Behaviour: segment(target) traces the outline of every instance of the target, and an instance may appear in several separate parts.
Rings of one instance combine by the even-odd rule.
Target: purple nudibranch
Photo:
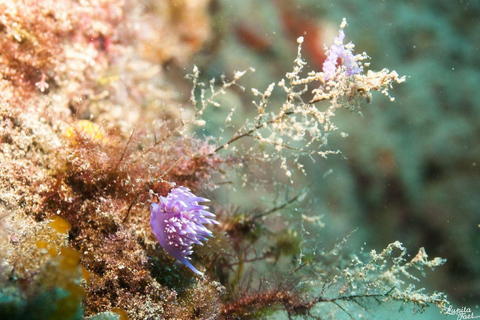
[[[354,45],[350,43],[349,45],[344,45],[345,34],[343,30],[347,25],[345,17],[340,27],[339,34],[334,38],[334,43],[327,51],[327,55],[326,59],[323,64],[324,79],[327,81],[335,76],[337,71],[338,59],[341,58],[345,67],[345,75],[349,77],[357,74],[361,73],[362,69],[358,64],[355,57],[353,53],[353,49]]]
[[[151,212],[150,221],[152,230],[158,241],[167,252],[177,260],[184,264],[197,274],[204,275],[189,262],[193,244],[203,245],[202,242],[212,236],[212,232],[205,227],[204,224],[218,224],[213,213],[207,211],[209,206],[197,204],[200,202],[208,202],[209,200],[205,198],[195,196],[188,188],[181,186],[171,190],[171,192],[165,197],[160,197],[159,203],[152,203],[150,208]]]

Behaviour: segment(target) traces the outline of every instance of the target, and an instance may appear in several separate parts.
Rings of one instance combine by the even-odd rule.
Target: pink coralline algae
[[[361,69],[358,64],[353,53],[353,49],[354,45],[351,43],[344,45],[343,43],[345,36],[344,29],[346,25],[346,20],[344,19],[340,27],[339,34],[334,38],[334,43],[327,51],[327,57],[323,65],[323,71],[325,75],[325,80],[327,81],[335,77],[337,70],[337,60],[341,59],[345,68],[345,76],[351,76],[360,73]]]
[[[197,204],[200,202],[208,202],[209,200],[205,198],[198,197],[191,193],[189,189],[181,186],[173,189],[166,197],[160,197],[159,203],[153,203],[151,206],[151,214],[150,221],[152,230],[159,242],[166,251],[177,260],[185,265],[198,275],[204,275],[189,262],[193,244],[202,245],[202,241],[206,240],[212,236],[212,232],[205,227],[204,224],[219,224],[215,219],[215,215],[207,211],[208,206]]]

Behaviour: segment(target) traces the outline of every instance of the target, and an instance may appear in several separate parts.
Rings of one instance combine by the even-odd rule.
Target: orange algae
[[[90,282],[91,275],[89,271],[83,266],[81,266],[82,274],[83,279],[86,281],[87,285],[90,285],[91,281]]]
[[[55,216],[52,220],[47,226],[51,227],[57,231],[59,233],[67,233],[71,228],[71,224],[66,220],[58,216]]]
[[[56,314],[49,319],[56,319],[60,318],[65,319],[71,319],[76,317],[78,311],[78,307],[82,300],[85,296],[85,292],[84,288],[72,282],[68,282],[64,287],[65,290],[69,292],[69,296],[59,300],[57,303],[57,310]]]
[[[61,267],[68,270],[73,270],[79,266],[81,254],[76,250],[71,248],[66,247],[61,249],[61,255],[62,259],[61,262]]]
[[[88,120],[78,120],[75,125],[71,126],[65,131],[64,135],[71,143],[75,145],[79,137],[86,138],[93,141],[101,141],[106,142],[107,140],[100,126]]]
[[[128,316],[127,312],[123,309],[119,308],[113,308],[111,311],[114,313],[118,314],[120,316],[120,320],[127,320],[129,319]]]
[[[58,255],[58,251],[57,250],[49,241],[43,240],[38,240],[35,242],[35,246],[40,249],[46,249],[46,250],[52,258]]]
[[[72,299],[79,298],[81,299],[84,295],[85,297],[85,289],[80,285],[74,283],[74,282],[70,282],[66,284],[65,288],[70,294]]]
[[[46,249],[48,247],[49,243],[48,241],[43,240],[39,240],[35,242],[36,247],[42,249]]]
[[[54,257],[58,255],[58,253],[57,249],[53,247],[49,247],[47,250],[47,252],[51,255],[49,256]]]

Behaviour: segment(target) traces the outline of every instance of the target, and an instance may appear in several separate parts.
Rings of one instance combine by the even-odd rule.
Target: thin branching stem
[[[253,221],[269,215],[273,213],[281,210],[298,200],[304,193],[305,192],[301,192],[297,194],[297,195],[278,206],[275,207],[269,210],[262,213],[257,214],[251,217],[252,222]]]
[[[155,181],[151,181],[147,183],[141,188],[136,192],[134,200],[131,202],[128,208],[124,218],[122,221],[122,224],[126,222],[133,207],[137,202],[140,195],[145,191],[156,181],[162,181],[163,177],[169,173],[180,161],[184,159],[185,158],[181,157],[174,162],[171,167],[166,170],[161,176],[155,179]]]
[[[212,154],[210,155],[212,155],[223,149],[227,146],[236,141],[242,138],[249,136],[256,131],[269,125],[277,122],[283,118],[290,115],[294,113],[293,111],[287,111],[289,112],[282,113],[278,115],[274,118],[266,122],[260,123],[254,126],[253,128],[246,132],[239,134],[240,133],[235,134],[232,138],[222,145],[216,148]]]

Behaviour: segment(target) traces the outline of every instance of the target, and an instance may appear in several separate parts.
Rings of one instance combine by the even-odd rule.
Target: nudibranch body
[[[173,189],[166,197],[160,197],[159,202],[151,204],[151,214],[150,221],[153,232],[159,242],[166,251],[177,260],[184,264],[197,274],[204,275],[189,262],[193,244],[203,245],[202,242],[212,236],[212,232],[205,227],[204,224],[219,224],[215,219],[215,215],[208,211],[208,206],[200,205],[199,202],[208,202],[209,200],[205,198],[198,197],[191,193],[189,189],[181,186]]]

